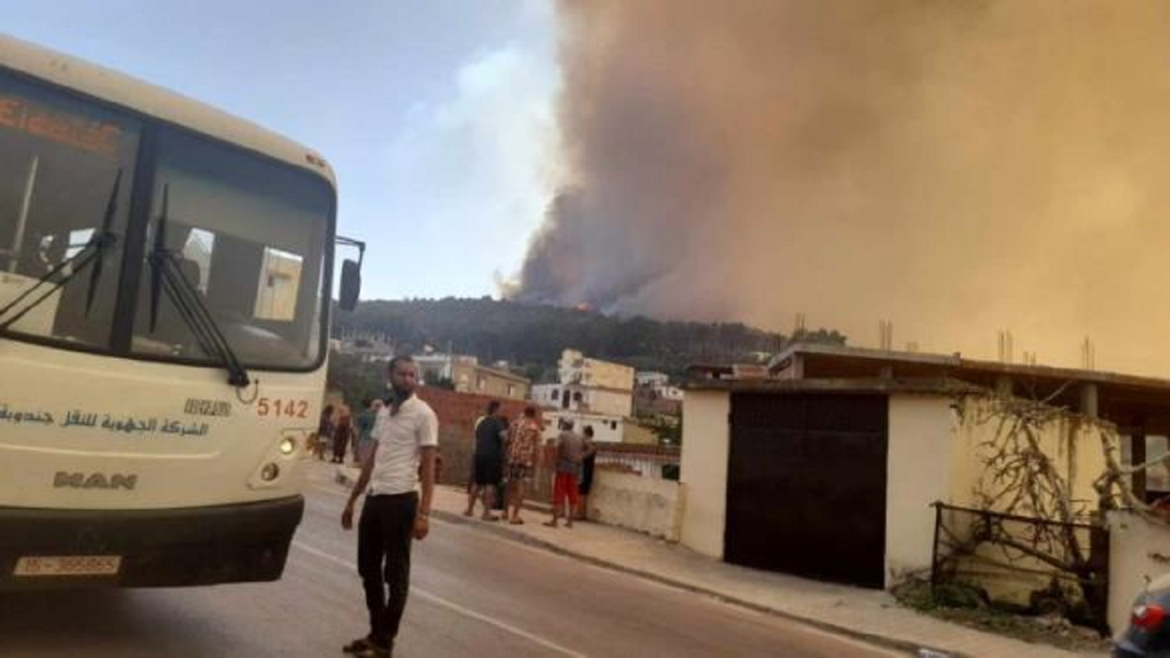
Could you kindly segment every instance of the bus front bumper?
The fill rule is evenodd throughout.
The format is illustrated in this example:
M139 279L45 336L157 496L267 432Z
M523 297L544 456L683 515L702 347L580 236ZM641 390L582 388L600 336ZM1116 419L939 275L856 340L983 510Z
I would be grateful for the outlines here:
M303 516L304 500L300 495L271 501L207 507L149 510L60 510L0 507L0 590L64 587L164 587L206 585L231 582L272 581L281 577L294 531Z

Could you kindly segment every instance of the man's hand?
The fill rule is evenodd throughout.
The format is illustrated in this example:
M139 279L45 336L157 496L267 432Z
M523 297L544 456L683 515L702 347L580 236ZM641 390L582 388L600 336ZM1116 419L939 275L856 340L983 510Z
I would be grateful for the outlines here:
M341 523L344 530L351 530L353 526L353 515L354 511L352 502L346 504L346 506L342 514Z
M414 538L417 540L423 540L427 535L429 531L429 516L422 514L418 514L415 519L413 533Z

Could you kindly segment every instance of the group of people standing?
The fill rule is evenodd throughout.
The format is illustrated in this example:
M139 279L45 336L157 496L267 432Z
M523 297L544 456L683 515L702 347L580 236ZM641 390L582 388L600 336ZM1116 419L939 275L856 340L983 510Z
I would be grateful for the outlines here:
M384 401L367 399L362 401L362 410L355 418L350 407L343 403L326 405L322 412L317 431L314 452L320 460L324 460L326 452L331 449L331 463L344 463L348 449L352 450L353 462L360 465L365 453L369 451L373 443L373 430L378 413L384 406Z
M506 520L509 524L520 525L524 523L521 513L524 501L530 491L541 463L543 425L534 406L525 407L522 417L511 423L502 415L500 402L493 400L475 426L475 452L465 516L472 517L477 500L483 504L482 519L486 521ZM585 426L582 435L575 434L570 426L562 425L556 441L555 452L551 465L554 469L553 518L545 524L556 528L561 517L570 528L574 519L586 518L587 498L592 484L593 466L596 453L592 427ZM503 516L496 516L497 502L502 502ZM501 493L505 499L497 501Z

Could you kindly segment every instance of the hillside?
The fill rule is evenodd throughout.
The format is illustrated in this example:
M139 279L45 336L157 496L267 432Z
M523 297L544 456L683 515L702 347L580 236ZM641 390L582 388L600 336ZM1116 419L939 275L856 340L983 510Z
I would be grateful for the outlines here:
M394 338L403 350L415 350L428 343L440 350L476 355L485 363L505 360L525 370L534 379L546 378L565 347L580 349L590 356L621 362L642 369L653 369L679 375L690 363L705 362L752 361L756 354L777 352L788 341L786 336L734 323L662 322L642 317L619 318L592 311L497 300L448 298L439 300L377 301L362 302L352 313L335 313L335 334L356 330L384 333ZM844 344L846 337L835 331L820 330L806 334L803 338Z

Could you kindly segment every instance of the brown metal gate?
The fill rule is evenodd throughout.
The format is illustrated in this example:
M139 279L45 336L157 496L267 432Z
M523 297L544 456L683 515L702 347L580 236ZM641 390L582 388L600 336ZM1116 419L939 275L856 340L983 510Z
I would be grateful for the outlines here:
M726 561L747 566L878 588L884 584L888 403L885 395L838 394L738 393L732 396L731 430L724 551Z

